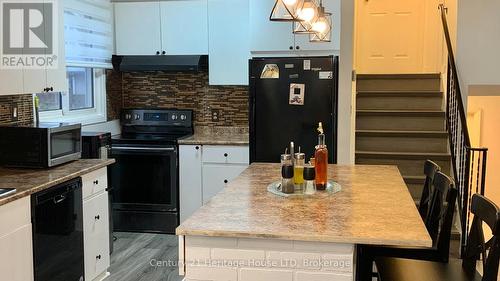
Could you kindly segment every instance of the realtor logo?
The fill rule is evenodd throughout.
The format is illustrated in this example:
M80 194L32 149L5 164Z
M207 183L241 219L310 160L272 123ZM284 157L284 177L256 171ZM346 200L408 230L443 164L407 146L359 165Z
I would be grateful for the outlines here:
M0 1L2 18L1 23L1 39L0 68L14 69L15 68L30 68L34 69L53 68L57 67L57 16L56 1L46 1L7 0Z

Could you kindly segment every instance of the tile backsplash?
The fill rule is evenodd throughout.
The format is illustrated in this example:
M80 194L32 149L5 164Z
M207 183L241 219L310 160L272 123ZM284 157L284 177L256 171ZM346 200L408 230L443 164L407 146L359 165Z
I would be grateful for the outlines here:
M124 108L170 108L193 109L195 117L194 123L198 126L248 126L248 86L210 86L208 82L208 73L204 72L181 72L177 73L156 71L154 72L126 72L122 73L121 87L122 89L122 103ZM212 121L212 112L217 111L220 115L219 121Z
M34 119L33 118L33 100L31 94L22 94L20 95L0 95L0 125L15 125L13 124L25 125L32 124ZM18 111L18 116L17 120L12 120L12 106L13 104L17 105Z

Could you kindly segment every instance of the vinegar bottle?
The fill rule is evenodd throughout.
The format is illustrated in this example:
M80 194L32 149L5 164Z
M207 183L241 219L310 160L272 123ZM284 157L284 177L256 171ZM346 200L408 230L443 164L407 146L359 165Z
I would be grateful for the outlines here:
M322 124L320 121L318 128L319 133L318 138L318 144L315 148L315 174L316 190L325 190L327 186L327 178L328 156L328 150L325 141L325 137L322 126Z

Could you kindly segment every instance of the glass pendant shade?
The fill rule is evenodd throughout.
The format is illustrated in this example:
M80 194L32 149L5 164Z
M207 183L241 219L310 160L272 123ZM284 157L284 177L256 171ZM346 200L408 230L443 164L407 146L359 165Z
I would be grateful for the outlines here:
M276 0L270 16L270 21L298 21L297 16L297 12L299 8L303 6L303 5L306 0Z
M312 25L311 29L314 33L310 33L310 42L331 42L332 30L333 27L332 22L332 14L330 13L323 13Z

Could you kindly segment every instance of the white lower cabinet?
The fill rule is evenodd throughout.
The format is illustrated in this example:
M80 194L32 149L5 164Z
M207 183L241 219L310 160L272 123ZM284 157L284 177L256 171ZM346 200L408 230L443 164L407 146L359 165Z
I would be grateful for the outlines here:
M87 189L95 190L95 186L102 182L103 174L106 175L106 168L90 173L83 177L83 184L84 194L83 204L84 247L85 279L90 281L103 279L109 275L108 270L110 264L109 225L108 192L104 190L94 193L84 191Z
M182 222L190 216L199 208L225 187L227 183L233 180L244 170L248 167L249 159L249 146L204 145L198 145L180 145L179 152L180 186L180 221Z
M203 204L207 203L211 198L219 192L231 181L237 177L240 173L246 169L248 165L234 164L236 165L224 164L204 164L203 167L203 189L202 187Z
M26 197L1 206L0 207L0 279L12 281L30 281L34 280L33 261L32 232L32 227L30 219L30 197Z

